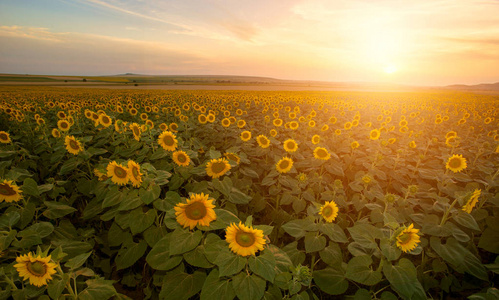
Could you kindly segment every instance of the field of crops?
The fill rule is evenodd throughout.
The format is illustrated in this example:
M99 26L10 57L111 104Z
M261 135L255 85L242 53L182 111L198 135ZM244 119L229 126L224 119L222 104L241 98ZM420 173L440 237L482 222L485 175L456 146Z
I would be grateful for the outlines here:
M113 297L120 299L328 299L337 297L355 299L498 299L499 245L499 96L458 93L402 93L239 91L143 91L4 87L0 91L0 299L107 299Z

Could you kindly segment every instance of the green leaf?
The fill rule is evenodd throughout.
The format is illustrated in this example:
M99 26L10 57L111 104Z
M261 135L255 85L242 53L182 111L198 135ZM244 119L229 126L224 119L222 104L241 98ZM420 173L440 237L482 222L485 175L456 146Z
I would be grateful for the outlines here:
M319 252L319 254L321 258L324 262L330 266L335 266L340 265L343 261L342 251L341 250L337 243L331 242L330 241L329 246L328 246Z
M177 228L172 234L171 239L176 242L170 243L170 255L174 255L181 254L185 253L193 249L198 245L202 238L202 231L198 230L192 232L185 229Z
M78 293L78 299L85 300L96 300L94 299L104 300L108 299L115 295L116 295L116 291L113 285L113 280L105 280L100 278L98 279L90 279L85 282L87 284L87 288L82 291L83 292Z
M205 248L203 245L199 245L193 250L183 254L183 256L186 262L193 266L203 268L211 268L213 265L207 259L204 253L205 253Z
M317 224L313 223L314 222L308 219L296 219L291 221L290 221L281 226L282 229L290 235L298 239L304 236L305 236L306 232L308 231L312 231L316 230L317 226Z
M182 300L186 300L193 296L199 292L203 286L206 276L204 272L197 271L192 274L181 273L179 274L174 274L168 273L164 276L163 283L159 296L160 299Z
M260 276L269 282L273 282L276 273L275 270L276 262L273 253L269 250L265 250L258 256L252 256L248 259L250 270L254 273Z
M453 216L453 219L459 224L467 228L469 228L473 230L480 231L480 229L476 221L472 215L462 211L461 210L458 214Z
M242 272L237 275L233 277L232 283L237 296L241 300L258 300L262 298L264 294L265 290L266 284L265 280L255 275L250 275L246 273Z
M132 190L134 191L129 192L125 198L120 204L118 208L118 211L129 211L134 209L144 204L142 200L139 196L137 190Z
M348 230L355 241L356 242L363 247L369 249L377 249L377 244L375 239L380 239L384 236L381 230L369 224L357 224L352 227L348 228Z
M19 222L21 216L20 215L17 211L11 211L3 213L0 216L0 228L6 228L6 229L10 228Z
M55 299L59 299L59 298L64 290L68 281L69 281L69 275L67 274L63 274L61 279L57 278L55 278L51 280L47 287L48 295L49 293L50 298Z
M229 276L235 274L239 272L246 266L247 261L248 260L244 258L231 252L222 251L218 256L215 261L215 265L219 266L220 277L225 276Z
M148 186L147 190L145 190L141 189L140 196L141 200L147 205L159 198L161 192L161 188L157 185L153 183Z
M219 273L218 269L213 269L207 277L202 288L200 296L200 300L210 300L214 299L225 300L233 300L236 294L232 286L232 282L227 279L220 279Z
M170 247L170 242L171 234L167 234L167 235L157 242L147 255L146 260L151 267L156 270L169 270L179 265L182 260L182 256L171 256L169 251Z
M380 240L380 248L382 253L385 258L389 261L397 260L400 256L401 254L401 250L397 247L394 245L392 245L388 239L384 238Z
M314 271L313 276L314 281L321 290L328 294L333 295L340 295L346 292L348 288L349 284L345 277L344 271L336 269L329 267L321 270Z
M135 235L142 232L152 225L156 219L156 209L150 209L145 212L143 211L142 207L140 207L130 212L130 218L128 223L131 229L132 235Z
M118 186L114 186L110 188L108 192L107 192L102 204L102 208L105 208L110 207L116 205L120 203L124 197L124 194L120 191Z
M320 225L319 226L319 230L324 234L325 234L333 241L341 243L345 243L349 241L348 240L343 230L339 225L332 223L325 223Z
M305 235L305 249L307 253L316 252L321 250L325 248L327 242L325 237L321 235L318 235L317 232L307 232Z
M476 277L485 281L489 281L486 269L478 258L466 248L462 245L455 239L451 237L447 239L446 244L442 244L440 239L436 237L431 237L430 241L430 245L432 249L446 261L453 266L455 270L461 273L466 272Z
M268 251L272 252L272 254L275 260L275 273L279 273L288 271L291 266L293 266L293 264L287 253L276 246L271 244L269 244L267 250L264 251Z
M125 269L131 266L139 259L144 255L148 246L146 240L140 240L140 243L133 243L125 248L121 248L118 252L118 254L115 260L117 270Z
M70 172L74 170L80 163L80 161L75 157L76 158L71 158L65 161L61 168L59 172L59 175L65 175Z
M248 204L251 200L252 198L248 195L245 194L239 190L235 188L232 188L228 198L229 202L231 202L235 204Z
M348 263L346 271L345 276L349 279L362 284L370 286L374 285L380 282L382 278L382 275L380 271L374 271L369 267L372 263L372 258L367 255L362 256L357 256L352 258Z
M18 237L38 236L38 237L42 238L46 237L52 233L54 229L54 227L51 223L47 222L38 222L40 223L36 223L22 231L18 233Z
M72 269L76 269L80 267L85 263L88 258L92 253L93 252L87 252L89 253L84 253L76 256L70 259L65 263L65 267L71 268Z
M499 254L499 231L496 230L490 227L486 227L481 236L479 241L478 246L479 247L487 251L497 254Z
M231 223L236 223L237 225L240 221L240 219L235 215L231 212L223 209L217 209L215 208L214 210L216 214L217 218L216 220L210 223L210 226L199 226L198 224L198 228L205 231L210 230L226 229Z
M47 208L43 213L44 216L50 219L57 219L74 212L78 210L68 205L62 204L58 202L52 201L44 201L44 203L47 207Z
M40 194L36 181L29 177L24 180L22 188L22 192L27 195L35 196L39 196Z
M425 291L420 283L417 278L417 273L416 269L411 261L405 258L399 259L398 265L394 266L390 263L383 264L383 273L390 283L392 288L399 294L399 296L405 299L426 299Z

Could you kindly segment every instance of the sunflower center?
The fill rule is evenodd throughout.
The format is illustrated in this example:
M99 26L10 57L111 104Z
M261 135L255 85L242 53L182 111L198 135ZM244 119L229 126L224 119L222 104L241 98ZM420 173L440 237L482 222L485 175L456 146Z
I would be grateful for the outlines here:
M2 183L1 185L0 183L0 194L7 196L16 195L16 191L13 188L6 184Z
M44 263L37 261L33 263L29 262L27 264L27 268L30 272L32 274L36 276L42 276L46 274L46 266Z
M250 136L246 133L244 133L243 136L244 139L248 139L249 137Z
M285 169L288 168L289 164L289 161L287 160L283 160L282 162L281 160L280 167L281 169Z
M325 150L321 149L320 148L317 152L317 155L320 157L325 157L327 156L327 152Z
M173 137L167 135L167 137L166 135L163 139L164 144L165 142L165 145L170 146L174 145L174 141Z
M68 124L66 122L62 122L61 124L61 128L65 128L64 129L68 127Z
M401 244L405 244L409 242L411 238L411 237L410 233L405 232L401 234L398 238Z
M192 220L197 220L201 219L205 217L207 213L207 210L205 206L202 202L194 202L185 207L185 213L187 217L188 218Z
M139 177L139 173L138 168L134 166L131 170L132 170L132 175L133 173L134 178L138 178Z
M226 166L224 162L216 162L212 164L212 171L216 174L221 173L225 170Z
M290 149L294 149L295 148L295 144L292 142L288 142L287 144L287 148Z
M183 163L187 161L185 155L181 154L177 156L177 158L180 163Z
M139 134L139 129L137 127L133 127L132 130L134 135L138 136L140 133Z
M262 138L261 137L260 142L262 145L267 145L268 143L266 139Z
M461 159L459 158L452 158L449 162L449 166L452 168L459 168L461 165Z
M77 142L73 140L70 140L69 143L70 147L75 150L79 150L79 146Z
M0 139L3 140L8 140L8 138L7 134L3 133L0 133Z
M114 172L115 175L120 178L126 178L127 174L126 170L122 169L124 168L119 167L115 167Z
M102 118L103 123L107 124L108 122L109 124L109 118L105 117Z
M332 215L333 214L333 210L331 206L325 206L322 211L322 215L325 217L328 217Z
M240 246L244 247L248 247L252 246L255 242L256 240L254 234L247 232L242 231L238 231L236 234L236 241Z

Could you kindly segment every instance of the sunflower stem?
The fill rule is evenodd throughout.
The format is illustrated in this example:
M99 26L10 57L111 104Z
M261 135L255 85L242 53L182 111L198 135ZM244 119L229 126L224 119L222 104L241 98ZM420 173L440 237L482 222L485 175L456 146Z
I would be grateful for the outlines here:
M68 281L66 284L66 288L70 294L73 299L77 299L77 295L74 291L69 280ZM61 274L61 278L64 273L61 268L59 263L57 263L57 271ZM74 280L75 284L75 289L76 287L76 280Z
M10 284L13 288L15 290L17 290L18 289L16 285L14 284L13 280L9 277L6 276L4 277L6 282Z
M443 216L441 221L440 226L443 226L447 220L451 209L452 209L457 202L457 197L451 204L446 211Z

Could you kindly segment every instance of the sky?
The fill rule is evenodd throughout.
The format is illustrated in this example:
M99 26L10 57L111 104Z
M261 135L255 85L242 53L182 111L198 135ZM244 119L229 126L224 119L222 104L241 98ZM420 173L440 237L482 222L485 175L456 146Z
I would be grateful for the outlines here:
M128 73L159 75L240 75L272 77L281 79L347 82L385 82L416 85L474 84L499 82L499 0L421 0L417 1L385 0L256 0L249 1L227 0L0 0L0 73L60 75L110 75Z

